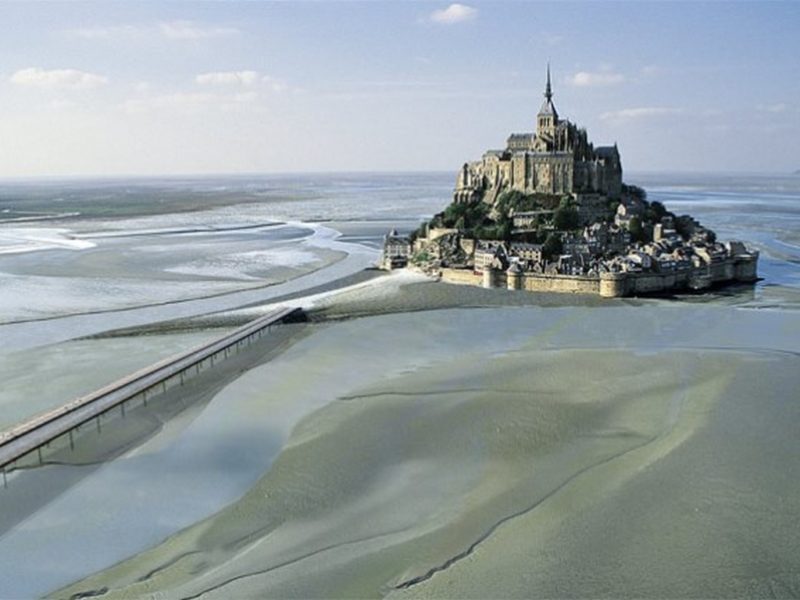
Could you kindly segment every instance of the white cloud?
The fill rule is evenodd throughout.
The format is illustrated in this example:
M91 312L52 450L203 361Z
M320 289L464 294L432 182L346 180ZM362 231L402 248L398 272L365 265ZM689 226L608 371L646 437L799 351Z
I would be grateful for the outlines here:
M180 92L152 95L128 99L119 106L123 112L133 115L158 111L171 111L183 114L206 112L213 110L228 111L250 105L256 105L261 96L255 91L230 93L202 92L189 93Z
M259 84L277 93L283 92L289 89L289 86L283 81L268 75L260 75L257 71L247 70L241 71L233 71L211 72L200 74L195 77L195 82L201 85L218 86L231 86L253 87Z
M210 72L197 75L195 80L198 84L205 85L223 85L221 86L235 85L250 86L258 82L259 78L257 71L247 70L235 71Z
M162 34L169 39L182 40L194 40L238 35L240 31L233 27L206 26L190 21L172 21L159 23L159 29Z
M603 70L596 72L581 71L576 73L568 79L568 84L579 87L590 87L616 85L625 81L624 75L608 70Z
M62 98L58 98L49 102L48 106L51 110L56 111L64 111L74 109L78 106L75 102Z
M786 112L789 107L786 103L780 102L782 103L778 103L763 105L758 105L757 108L760 111L772 113L781 113Z
M289 89L289 86L283 81L266 75L262 77L262 82L268 86L273 92L280 93L285 91Z
M545 44L549 46L554 46L562 43L566 38L562 35L550 33L541 33L541 38L545 43Z
M66 30L67 35L94 40L113 40L137 38L146 36L151 37L161 36L174 40L195 40L231 36L241 34L240 30L234 27L218 26L211 26L187 20L177 20L148 25L119 25L88 27Z
M102 40L125 38L135 37L147 32L140 27L129 25L121 25L119 26L110 26L90 27L68 30L67 33L76 37L88 39L104 39Z
M213 101L215 97L213 94L205 93L172 93L127 100L121 105L123 110L128 113L140 113L155 109L175 108L184 109L206 105Z
M477 17L478 9L458 3L453 3L446 8L433 11L429 17L433 22L445 24L451 24L468 21Z
M107 83L109 79L100 75L74 69L63 69L45 70L36 66L16 71L9 79L15 85L51 88L60 88L83 89L97 87Z
M242 92L234 94L232 100L237 103L253 103L259 99L259 94L254 91L249 91L247 92Z
M606 112L600 115L602 120L631 120L680 114L684 111L680 108L658 107L639 107L635 108L630 108Z

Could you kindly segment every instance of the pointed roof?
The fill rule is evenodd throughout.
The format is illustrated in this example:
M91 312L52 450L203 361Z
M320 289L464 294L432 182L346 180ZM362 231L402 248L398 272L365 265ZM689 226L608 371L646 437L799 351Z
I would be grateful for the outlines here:
M547 66L547 79L545 91L544 95L547 100L550 101L552 97L550 67L549 60Z
M551 83L550 66L548 61L547 70L547 80L544 94L545 100L540 108L539 115L553 115L557 121L558 118L558 114L552 100L553 95L552 90Z

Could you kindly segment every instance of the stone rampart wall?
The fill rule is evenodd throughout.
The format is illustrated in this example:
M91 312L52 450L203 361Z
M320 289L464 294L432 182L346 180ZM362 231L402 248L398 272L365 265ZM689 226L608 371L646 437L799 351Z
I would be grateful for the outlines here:
M615 297L654 293L670 290L679 290L688 288L701 289L716 283L739 281L752 281L756 279L757 259L732 258L708 267L702 267L664 273L614 273L604 274L600 277L525 273L521 275L521 290L533 292L545 292L591 294L598 294L605 297ZM491 273L478 273L465 269L443 269L441 274L442 280L448 283L464 284L496 288L505 288L509 283L505 272L492 270Z
M527 291L540 292L572 293L587 294L599 294L600 290L600 280L596 277L561 275L533 274L523 274L522 289Z
M625 283L624 287L625 295L632 295L659 292L668 289L686 287L688 280L688 276L691 271L687 271L680 273L676 272L663 274L649 273L638 273L628 274L625 279Z
M475 274L472 270L464 269L457 269L445 268L441 270L441 280L447 283L473 285L478 286L482 286L483 278L482 274Z

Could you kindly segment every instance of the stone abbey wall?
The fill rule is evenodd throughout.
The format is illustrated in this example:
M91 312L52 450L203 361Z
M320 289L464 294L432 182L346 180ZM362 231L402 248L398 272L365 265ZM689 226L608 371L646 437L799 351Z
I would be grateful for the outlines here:
M447 283L467 285L482 286L483 284L483 275L474 273L472 270L466 269L457 269L445 268L441 270L441 280Z
M467 269L442 269L441 280L448 283L474 285L489 288L500 288L519 289L531 292L546 292L600 295L604 297L619 297L686 289L703 290L714 284L732 282L754 282L757 278L757 257L729 258L708 267L694 268L666 273L604 273L598 276L520 273L510 275L503 271L491 269L479 274Z
M522 276L522 289L526 291L539 292L573 293L584 294L600 294L600 280L596 277L561 275L531 274L526 274Z

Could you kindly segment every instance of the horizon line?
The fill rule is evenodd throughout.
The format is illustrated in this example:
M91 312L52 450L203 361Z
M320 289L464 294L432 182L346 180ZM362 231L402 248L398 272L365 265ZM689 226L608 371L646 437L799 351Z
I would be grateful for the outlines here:
M418 170L400 169L398 170L350 170L296 171L270 171L199 173L195 172L152 174L139 173L119 174L81 174L67 175L63 174L45 175L0 176L0 184L13 183L32 183L92 181L147 180L168 179L203 179L226 178L314 176L357 175L437 175L457 173L458 169L448 170L441 169L431 170ZM642 169L627 171L628 175L692 175L743 176L798 176L798 171L742 171L667 169L662 170Z

